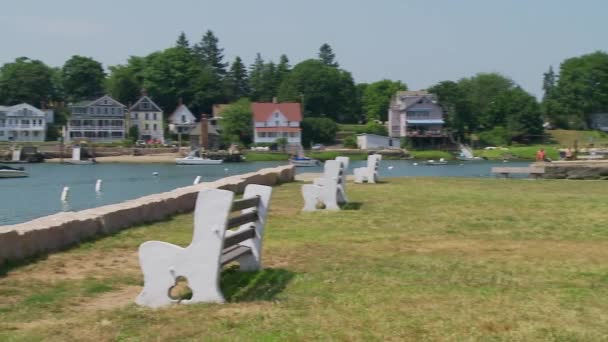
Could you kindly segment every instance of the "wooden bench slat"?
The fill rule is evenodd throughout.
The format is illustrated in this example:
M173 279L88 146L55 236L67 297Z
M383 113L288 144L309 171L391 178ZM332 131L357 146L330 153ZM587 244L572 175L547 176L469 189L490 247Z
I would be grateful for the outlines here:
M256 228L253 227L246 229L233 234L228 237L225 238L224 243L224 248L232 247L233 246L248 239L253 239L256 235L255 229Z
M257 196L249 198L243 199L242 199L234 201L232 205L231 211L237 211L253 207L257 207L258 206L260 202L260 198Z
M237 227L246 223L258 221L258 215L256 211L255 211L247 213L241 215L230 218L227 223L227 229Z
M222 266L227 264L235 260L244 255L252 253L251 248L244 246L236 245L232 247L227 249L224 249L221 259L221 264Z

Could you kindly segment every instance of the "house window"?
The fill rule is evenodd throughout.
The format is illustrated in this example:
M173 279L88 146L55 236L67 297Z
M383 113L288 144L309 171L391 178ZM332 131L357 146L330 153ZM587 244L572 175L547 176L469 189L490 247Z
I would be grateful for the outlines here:
M23 120L20 122L24 125L29 125L29 120Z
M92 108L89 108L88 112L89 110L89 114L94 114L94 108L90 107Z
M278 127L280 122L279 121L275 121L275 126L277 126Z
M107 105L108 104L108 100L106 98L104 101L104 105Z
M115 109L113 106L111 109L111 114L115 114Z
M23 133L23 137L24 136L28 137L29 136L29 132L28 131L24 131Z
M146 102L142 102L142 109L147 109L149 108L149 104Z
M149 120L149 113L145 113L145 120Z
M33 134L34 137L38 137L39 136L39 132L38 131L34 131Z
M157 131L157 124L153 124L153 130L156 131Z
M134 119L137 120L138 120L138 113L134 113Z
M260 138L265 138L266 136L266 132L261 132L258 134Z
M0 131L0 136L4 136L5 132L4 131Z
M149 130L149 124L146 123L145 126L145 130Z
M183 115L181 117L181 122L184 123L186 122L186 117L187 116Z
M157 113L153 113L153 120L157 120Z
M280 113L275 113L275 118L277 118L278 120L279 114Z

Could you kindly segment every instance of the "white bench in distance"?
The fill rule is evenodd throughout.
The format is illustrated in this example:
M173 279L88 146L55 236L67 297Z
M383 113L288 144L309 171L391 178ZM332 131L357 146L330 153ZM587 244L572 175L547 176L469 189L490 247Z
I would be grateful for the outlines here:
M367 161L367 165L364 167L354 169L355 183L362 183L366 181L369 183L375 183L379 180L378 171L380 162L383 157L379 154L368 155Z
M135 302L140 305L154 308L169 305L173 303L226 302L219 285L222 267L233 261L238 261L241 271L255 271L262 268L261 255L264 229L272 188L260 185L247 185L242 199L233 202L234 192L217 189L206 189L199 192L196 202L194 217L194 230L191 244L185 248L161 241L148 241L139 246L139 259L144 278L144 287ZM186 277L193 296L188 300L178 300L170 297L171 288L176 284L178 277ZM239 210L241 215L231 217L230 213ZM238 227L235 231L228 230Z
M347 171L349 163L349 158L347 157L339 156L334 159L341 163L340 169L341 179L338 183L338 190L339 192L337 200L338 200L338 204L343 204L348 202L345 188L347 179ZM328 170L324 168L324 175L320 178L316 178L313 180L313 184L322 186L333 176L326 172L333 172L333 170Z
M322 203L327 210L339 210L339 203L346 203L346 199L343 184L343 175L345 171L343 162L335 160L327 160L324 165L324 170L323 177L315 179L312 184L306 184L302 186L302 193L304 200L304 206L303 211L313 211L317 210L317 203Z

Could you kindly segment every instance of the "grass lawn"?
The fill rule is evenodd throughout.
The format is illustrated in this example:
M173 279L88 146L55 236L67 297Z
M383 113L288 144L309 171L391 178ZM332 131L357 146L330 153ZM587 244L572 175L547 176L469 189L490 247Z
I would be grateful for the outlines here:
M516 159L535 160L537 152L542 148L545 150L547 157L553 160L559 160L559 146L553 145L527 145L523 146L509 146L507 150L498 149L490 150L475 150L474 155L486 158L490 160L501 160L505 158L506 155Z
M117 340L139 341L162 340L196 341L207 340L258 341L369 340L449 340L588 341L608 338L608 216L608 183L599 181L548 181L436 178L389 179L378 185L347 185L351 203L347 211L301 213L300 183L287 184L274 189L264 246L265 271L242 274L229 269L223 273L222 285L228 304L201 304L154 310L138 307L132 302L141 288L142 277L138 266L137 247L142 242L154 239L185 245L191 240L192 215L180 215L164 222L139 227L19 266L6 267L0 274L0 341L65 340L94 341Z
M579 147L585 147L592 142L596 146L608 146L608 134L600 131L565 130L557 129L555 130L549 130L547 131L558 144L564 147L574 147L574 142L577 141Z

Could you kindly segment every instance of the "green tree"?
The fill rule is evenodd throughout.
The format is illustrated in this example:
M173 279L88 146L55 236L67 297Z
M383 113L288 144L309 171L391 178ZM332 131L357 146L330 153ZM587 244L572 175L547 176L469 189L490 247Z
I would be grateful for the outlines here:
M200 59L201 63L205 66L211 67L214 75L220 80L223 78L226 73L226 66L228 65L223 62L223 49L219 47L219 40L210 29L208 30L202 38L200 42L193 47L193 50L196 56Z
M353 122L357 120L358 106L356 95L357 90L351 75L347 72L327 65L318 60L310 59L297 64L282 83L278 91L279 99L284 102L291 101L304 101L304 114L310 116L325 116L340 122Z
M387 119L390 101L397 91L402 91L407 90L406 85L399 81L393 81L385 79L367 85L363 93L362 100L362 106L367 120L377 120L386 121Z
M467 133L476 131L477 125L477 121L470 108L470 103L464 90L460 87L458 83L451 81L443 81L429 88L429 92L437 96L439 102L446 112L446 126L450 128L453 134L457 137L464 138Z
M314 143L324 143L328 144L333 143L338 129L337 124L332 120L328 118L318 118L311 117L307 118L304 118L301 123L302 133L302 142L303 146L310 146Z
M224 144L236 143L240 143L247 146L252 142L253 134L253 124L251 108L251 103L248 99L244 98L231 104L225 109L222 112L222 118L220 122L222 128L221 133L221 138Z
M184 32L182 31L178 37L177 41L176 42L176 47L182 47L180 48L190 49L190 44Z
M608 53L600 51L567 59L560 65L559 79L554 90L555 108L551 114L553 121L558 121L558 125L562 125L568 128L585 128L589 127L591 116L590 114L608 111Z
M145 61L140 57L131 57L126 65L109 66L110 74L106 81L106 90L113 98L126 105L130 102L134 102L138 97L143 86L143 72L145 65Z
M247 72L247 70L240 57L237 56L231 66L229 71L226 76L225 82L227 97L230 101L233 101L240 98L249 96L249 82Z
M134 125L130 127L128 133L128 139L132 141L134 144L139 138L139 131L138 126Z
M54 77L54 71L39 60L31 60L26 57L21 57L16 59L13 63L6 63L0 69L0 103L10 105L25 102L38 107L41 101L47 101L55 96Z
M91 98L103 95L104 91L105 73L101 64L92 58L75 55L65 62L62 69L62 83L69 100L76 101L83 99Z
M279 87L281 83L285 80L291 70L291 66L290 66L288 57L284 54L283 53L280 57L279 63L277 66L276 71L277 77L276 84L276 88L277 92Z
M277 90L278 86L277 81L277 71L275 63L271 61L264 65L261 76L261 87L260 92L258 95L258 101L263 102L270 102L277 94Z
M335 60L335 55L330 45L326 43L324 43L320 48L319 50L318 57L321 62L326 65L329 66L338 68L339 64Z
M249 78L249 86L251 94L251 99L254 101L259 101L262 96L264 86L263 77L264 70L265 66L264 61L260 53L257 53L254 62L250 67Z

